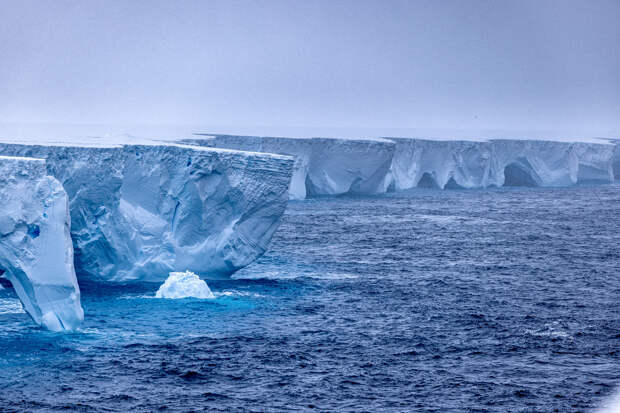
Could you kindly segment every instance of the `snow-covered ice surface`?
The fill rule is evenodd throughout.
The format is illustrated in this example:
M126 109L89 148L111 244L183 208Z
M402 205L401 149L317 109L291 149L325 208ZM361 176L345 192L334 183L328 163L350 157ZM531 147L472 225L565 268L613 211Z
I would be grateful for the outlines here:
M608 183L614 181L614 167L619 170L618 147L602 139L587 139L582 142L573 140L484 139L456 140L435 140L408 138L352 139L328 138L297 138L221 135L202 135L181 141L197 145L293 155L296 159L290 194L291 199L303 199L309 196L348 194L374 194L420 187L449 188L479 188L507 186L565 186L580 183Z
M310 196L349 194L374 194L384 192L383 183L385 175L389 170L395 147L394 143L385 139L315 138L270 137L223 135L204 135L180 141L195 145L291 155L295 157L295 165L289 194L291 199L303 199Z
M205 281L200 279L197 275L189 271L184 272L171 272L165 282L161 285L156 293L156 298L166 298L170 299L189 298L189 297L205 299L212 299L216 297L213 294Z
M73 250L70 234L70 220L67 195L58 181L47 174L45 161L41 159L0 156L0 197L2 204L0 211L0 268L11 282L25 309L36 323L54 331L74 330L83 320L84 315L80 302L80 292L76 278L73 261Z
M205 277L227 276L250 263L264 253L286 207L293 162L292 157L170 144L157 143L125 137L114 139L89 139L83 142L46 141L40 144L3 141L0 145L0 155L26 156L47 159L47 172L61 182L69 197L73 239L78 277L102 282L163 281L166 273L186 269ZM142 143L134 145L119 144L122 140Z

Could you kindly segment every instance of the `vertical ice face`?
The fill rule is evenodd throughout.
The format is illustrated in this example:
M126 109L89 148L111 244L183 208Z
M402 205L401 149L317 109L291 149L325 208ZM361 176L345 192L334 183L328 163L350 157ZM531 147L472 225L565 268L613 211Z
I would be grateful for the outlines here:
M83 321L83 312L80 302L80 293L75 274L73 259L73 250L70 234L70 220L67 196L60 183L52 177L47 175L45 161L40 159L4 157L0 155L0 267L4 272L4 276L10 280L25 309L36 323L54 331L73 330Z
M121 280L140 279L158 281L162 275L175 270L188 270L207 277L226 276L247 265L265 252L286 208L293 158L270 155L235 152L176 145L145 146L125 146L125 161L118 208L113 214L121 223L112 226L114 233L106 236L116 248L118 258L113 278Z
M616 181L620 181L620 141L615 141L615 146L613 162L613 173Z
M290 199L304 199L308 196L351 194L372 194L385 192L384 179L390 167L395 147L393 142L383 139L374 139L370 140L360 139L312 138L268 137L221 135L205 135L199 138L186 139L181 142L196 145L290 155L295 157L294 170L289 191Z
M610 144L590 144L577 142L573 144L573 150L578 164L576 176L576 183L609 183L614 181L614 145Z
M207 278L226 276L247 265L265 252L286 208L293 161L291 157L169 144L117 145L32 145L5 143L0 145L0 154L27 156L46 159L48 172L62 183L69 197L72 225L72 234L76 255L76 268L79 277L102 282L161 281L172 271L188 270Z
M612 161L614 147L610 144L521 140L458 141L437 141L403 138L392 138L397 145L390 172L386 178L386 187L396 190L402 190L416 187L457 188L484 188L494 186L565 186L580 183L608 183L613 180Z
M397 138L391 138L396 144L395 153L386 186L394 190L403 190L418 187L429 187L444 188L452 186L468 188L488 186L491 179L489 175L492 162L492 148L490 144L485 142L457 141L435 141L419 139Z

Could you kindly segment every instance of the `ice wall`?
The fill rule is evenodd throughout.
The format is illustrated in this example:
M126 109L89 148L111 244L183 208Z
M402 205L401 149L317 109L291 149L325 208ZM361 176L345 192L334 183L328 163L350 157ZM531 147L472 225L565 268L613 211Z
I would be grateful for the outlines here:
M612 159L614 149L612 145L600 143L590 143L520 140L458 141L435 141L419 139L397 138L389 138L396 143L395 153L390 171L386 177L385 186L390 190L402 190L420 186L443 188L483 188L493 186L563 186L581 183L608 183L613 181Z
M613 161L613 170L614 176L616 181L620 181L620 140L616 140L614 141L615 147Z
M303 199L310 196L349 194L372 194L384 192L383 183L391 163L395 146L393 142L383 139L366 140L362 139L298 138L220 135L206 135L195 138L182 140L182 142L196 145L290 155L296 157L290 192L290 199Z
M164 281L169 272L188 270L207 278L226 276L247 265L264 253L286 207L293 162L291 157L167 144L121 145L56 144L40 145L0 143L0 154L34 157L46 159L48 173L60 181L69 195L76 268L79 277L103 282Z
M565 186L580 183L607 183L613 180L614 146L610 144L535 140L483 140L475 141L453 140L432 140L408 138L383 138L376 140L317 138L287 138L223 135L206 135L182 141L198 145L294 155L296 160L290 192L291 199L302 199L309 196L348 194L372 194L422 187L446 189L457 188L483 188L495 186Z
M83 312L80 302L80 292L75 275L72 244L70 236L70 220L67 195L58 181L47 174L45 161L41 159L6 157L0 157L0 268L11 282L25 309L37 324L42 325L53 331L71 330L77 327L83 319Z

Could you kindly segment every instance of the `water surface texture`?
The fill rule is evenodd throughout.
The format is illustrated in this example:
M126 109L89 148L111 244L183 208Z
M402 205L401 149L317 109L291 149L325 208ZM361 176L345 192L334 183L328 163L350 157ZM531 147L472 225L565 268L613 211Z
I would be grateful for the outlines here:
M72 409L79 411L186 411L207 409L215 411L341 410L362 411L584 411L602 403L620 383L620 187L613 186L554 189L521 189L454 191L419 190L391 197L363 198L326 198L291 203L268 254L229 281L209 281L215 300L153 298L158 285L116 288L82 285L85 322L81 331L69 334L52 333L35 328L10 289L0 290L0 410L37 411Z

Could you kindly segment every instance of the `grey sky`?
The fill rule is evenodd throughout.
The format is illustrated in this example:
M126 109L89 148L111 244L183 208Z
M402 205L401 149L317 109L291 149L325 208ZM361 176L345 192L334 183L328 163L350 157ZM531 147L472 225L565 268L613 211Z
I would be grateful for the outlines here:
M550 130L593 135L620 135L620 0L558 1L293 1L24 1L0 0L0 122L22 122L180 124L231 126L250 133L257 126L359 128L380 131L415 129L466 130Z

